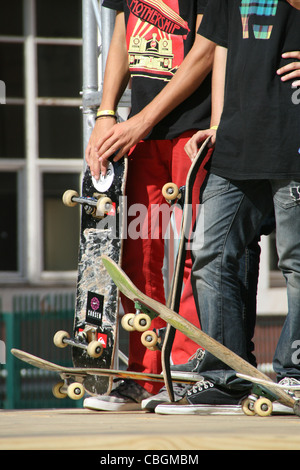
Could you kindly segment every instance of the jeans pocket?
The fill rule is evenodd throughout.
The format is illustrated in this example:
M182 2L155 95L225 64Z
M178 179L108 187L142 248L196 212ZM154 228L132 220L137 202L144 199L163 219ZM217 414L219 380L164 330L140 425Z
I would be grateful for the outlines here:
M288 209L300 205L300 182L293 181L289 181L285 183L287 184L282 184L274 193L274 203L281 207L283 209ZM274 184L273 187L274 189Z
M222 177L212 174L210 174L208 178L207 183L202 193L201 198L201 202L204 202L213 197L223 193L227 191L229 189L231 182L226 179Z

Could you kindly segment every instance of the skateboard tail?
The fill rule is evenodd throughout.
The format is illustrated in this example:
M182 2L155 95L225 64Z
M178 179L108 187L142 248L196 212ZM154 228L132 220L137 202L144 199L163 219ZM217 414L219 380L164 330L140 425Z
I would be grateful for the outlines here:
M131 300L139 302L158 316L190 338L197 344L208 351L235 371L246 375L250 375L257 378L263 379L271 383L274 383L270 378L233 352L226 347L215 340L185 319L167 307L148 297L137 289L125 273L121 270L119 266L108 257L104 255L102 258L103 263L109 274L121 292ZM279 401L293 408L295 400L284 392L278 391Z

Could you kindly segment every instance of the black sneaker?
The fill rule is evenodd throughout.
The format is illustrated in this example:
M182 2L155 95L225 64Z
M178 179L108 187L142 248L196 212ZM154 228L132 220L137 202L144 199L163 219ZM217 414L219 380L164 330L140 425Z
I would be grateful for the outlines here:
M186 377L189 376L189 373L197 373L205 354L205 351L202 349L198 349L195 354L190 357L187 363L183 364L173 365L170 367L171 371L172 375L172 371L178 378L179 374Z
M235 390L215 384L209 380L203 378L188 390L184 398L174 403L168 404L163 404L159 405L155 408L155 412L159 414L187 414L210 413L216 412L224 414L231 414L242 413L241 402L249 394L244 390Z

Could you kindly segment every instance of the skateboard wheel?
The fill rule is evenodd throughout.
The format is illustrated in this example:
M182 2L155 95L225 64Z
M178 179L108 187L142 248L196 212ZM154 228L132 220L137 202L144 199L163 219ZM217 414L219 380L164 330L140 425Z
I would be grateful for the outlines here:
M126 314L122 317L121 324L124 330L128 331L130 332L135 330L134 326L133 325L133 321L136 315L133 313L128 313L130 314Z
M58 331L54 336L53 341L55 345L56 346L60 348L65 348L67 345L68 344L64 342L64 339L66 339L70 338L70 336L68 332L64 331L60 330L62 331Z
M84 387L79 383L74 383L68 386L68 394L69 398L74 399L72 400L77 400L82 399L85 393Z
M143 313L138 313L140 314L136 314L133 319L133 326L136 330L141 332L145 331L149 329L151 324L151 319L148 315Z
M54 396L55 397L59 399L63 399L67 397L68 396L65 392L61 391L63 390L64 383L63 381L58 383L52 388L52 392Z
M77 203L73 201L72 197L79 197L78 193L74 190L67 190L63 195L62 200L64 204L65 205L69 207L73 207L77 205Z
M97 208L96 215L99 216L103 216L109 213L112 208L112 202L110 198L108 197L102 197L98 200L97 204Z
M164 185L162 189L162 193L163 197L167 200L173 200L177 198L179 194L179 190L176 184L172 183L168 183Z
M272 408L272 403L269 399L265 398L259 398L254 404L254 410L257 415L262 416L269 416L272 412L273 406Z
M246 399L242 401L242 409L245 415L252 416L256 415L255 414L255 412L253 408L253 400L249 399L251 398L246 398Z
M87 352L89 356L94 358L98 358L102 355L103 351L103 347L101 343L98 341L94 340L89 343L87 348Z
M157 343L158 339L157 335L154 331L150 330L146 331L142 334L141 339L142 344L149 349L154 347Z

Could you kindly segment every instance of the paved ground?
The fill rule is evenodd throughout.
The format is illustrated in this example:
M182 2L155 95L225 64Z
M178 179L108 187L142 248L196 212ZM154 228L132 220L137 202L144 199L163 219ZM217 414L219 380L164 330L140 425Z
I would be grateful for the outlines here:
M160 450L171 451L182 450L300 450L300 418L295 416L248 417L244 415L232 416L173 416L159 415L143 412L128 412L118 413L96 412L78 409L48 410L0 410L0 450L71 450L75 449L96 450Z

